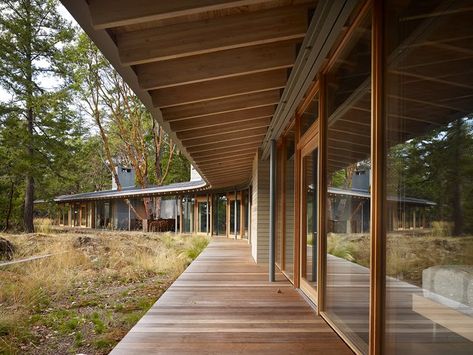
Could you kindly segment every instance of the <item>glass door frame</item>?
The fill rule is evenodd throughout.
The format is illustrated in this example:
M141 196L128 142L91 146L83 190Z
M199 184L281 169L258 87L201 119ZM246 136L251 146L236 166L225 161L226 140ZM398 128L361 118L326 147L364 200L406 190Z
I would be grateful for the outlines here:
M304 141L301 141L297 148L298 149L300 158L298 163L300 172L299 179L300 188L299 189L299 218L298 222L299 226L299 248L300 252L299 269L299 287L304 293L314 304L318 305L318 284L316 289L307 281L305 280L305 276L307 256L307 242L304 243L303 233L307 233L307 200L305 190L306 183L304 169L304 158L309 157L316 150L318 155L318 118L308 131L304 136ZM320 246L319 237L315 241L317 244L317 251L319 251ZM314 187L317 191L317 197L319 189L318 177L317 175L317 186ZM316 269L317 271L319 268L319 263L317 262ZM318 165L315 170L318 174ZM318 212L316 216L318 218ZM317 260L319 259L317 254Z
M303 188L305 185L305 179L303 167L304 158L317 149L320 156L319 142L319 117L321 117L320 93L319 90L320 84L318 79L312 85L303 101L298 108L296 112L296 167L295 171L296 177L296 195L299 201L296 205L296 245L297 247L295 261L295 286L300 288L303 292L315 305L319 306L319 299L321 292L319 281L320 277L321 260L320 258L322 245L320 236L317 238L317 291L303 278L306 261L304 257L307 253L306 249L306 245L302 246L302 233L306 233L306 200ZM301 117L312 101L319 94L318 116L310 127L302 134L301 131ZM318 155L317 178L317 194L318 198L317 203L318 207L317 220L317 225L320 226L320 206L319 208L320 200L320 157ZM318 235L321 236L319 228Z

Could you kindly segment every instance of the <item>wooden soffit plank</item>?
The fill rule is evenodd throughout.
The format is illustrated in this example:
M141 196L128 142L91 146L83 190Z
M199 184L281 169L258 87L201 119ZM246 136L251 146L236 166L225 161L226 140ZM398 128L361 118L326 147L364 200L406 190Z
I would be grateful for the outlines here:
M215 143L211 143L199 146L191 147L187 149L187 150L191 156L194 153L208 151L212 151L217 150L224 147L229 148L237 147L250 144L255 144L256 146L260 145L262 140L262 136L255 136L253 137L247 137L235 140L224 142Z
M263 118L241 122L233 123L222 125L215 127L210 127L192 130L187 131L183 132L177 134L178 138L183 142L189 139L193 139L213 136L221 134L228 133L243 131L265 127L269 127L270 119L268 116L267 118Z
M236 111L210 115L194 118L190 120L186 120L170 122L171 129L175 132L179 132L203 128L216 127L230 123L243 122L250 120L271 117L274 111L274 106L264 106L262 107L254 108Z
M175 17L188 16L204 12L224 10L229 8L274 2L274 0L191 0L168 1L147 0L89 0L89 7L94 28L101 29L132 25L152 21L163 20Z
M162 110L164 120L169 121L185 120L215 114L244 110L251 108L267 106L274 106L279 102L280 96L279 90L262 92L237 96L221 99L167 108Z
M287 69L281 69L264 72L245 75L229 78L213 80L205 82L149 91L155 107L163 108L200 102L209 100L225 98L244 94L275 90L284 88L287 78Z
M124 65L133 65L179 58L225 50L276 42L293 39L302 39L306 32L308 24L307 5L274 8L268 10L223 17L219 17L207 20L146 29L137 31L127 32L117 34L116 40L121 60Z
M202 164L210 162L220 162L225 161L230 159L230 160L242 158L246 158L253 159L254 157L254 151L250 151L246 153L228 153L222 156L218 157L213 157L198 159L194 159L197 165L198 164Z
M230 143L237 140L243 138L260 137L266 134L267 129L265 126L260 128L240 131L213 136L201 138L195 138L187 140L182 144L187 148L202 146L213 143Z
M138 65L135 68L141 88L149 91L150 90L202 82L218 79L227 78L248 74L292 67L294 63L296 54L295 41L286 41L282 42L261 45L234 49L165 61Z
M198 153L193 154L193 158L197 160L199 159L203 159L211 157L219 157L224 156L228 154L235 153L239 152L243 154L245 152L252 152L254 156L257 152L257 148L259 144L258 142L254 143L243 145L236 147L221 147L212 151L206 151Z

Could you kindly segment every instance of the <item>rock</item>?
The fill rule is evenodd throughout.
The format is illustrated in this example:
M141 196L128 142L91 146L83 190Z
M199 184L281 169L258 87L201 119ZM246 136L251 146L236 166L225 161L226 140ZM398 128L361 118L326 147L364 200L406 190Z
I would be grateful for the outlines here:
M467 265L437 265L423 270L422 277L422 285L423 289L444 297L467 306L473 307L473 266Z
M79 236L74 242L73 246L76 248L81 248L86 246L90 246L94 244L94 242L92 238L88 236Z
M14 245L9 241L8 240L1 237L0 238L0 260L12 260L14 255L15 249Z

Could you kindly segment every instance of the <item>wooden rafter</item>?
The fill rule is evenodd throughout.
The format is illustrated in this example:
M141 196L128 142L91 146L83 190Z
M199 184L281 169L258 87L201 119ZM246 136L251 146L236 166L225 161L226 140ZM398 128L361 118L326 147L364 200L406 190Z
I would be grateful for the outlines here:
M209 144L227 143L230 144L243 138L263 137L266 133L267 129L265 126L261 128L229 133L213 136L201 138L196 138L190 139L186 141L186 147L190 148L202 146Z
M147 22L167 19L175 17L187 16L210 11L218 11L230 8L247 6L251 5L268 3L275 0L190 0L168 1L140 0L128 1L130 0L89 0L89 6L93 24L96 29L101 29L138 24Z
M215 127L226 124L246 121L251 120L271 117L274 111L274 106L265 106L263 107L254 108L237 111L211 115L195 118L191 120L187 120L170 122L171 129L175 132L181 132L196 129Z
M270 118L262 118L258 119L241 122L233 123L222 125L215 127L203 128L191 130L176 134L180 139L184 142L189 139L193 139L214 136L221 134L232 133L254 129L268 127L270 122Z
M285 41L281 42L227 50L218 52L199 55L161 62L144 64L136 66L136 71L140 85L143 89L150 90L194 83L204 82L210 80L233 77L241 75L261 72L292 67L294 63L296 54L295 41Z
M239 95L281 89L285 86L288 74L286 69L280 69L271 71L239 76L230 78L220 79L194 84L191 84L168 88L150 91L150 94L156 107L165 108L175 106L195 103L209 100L225 98Z
M152 28L136 31L121 33L116 36L116 40L121 60L124 65L133 65L166 60L244 47L276 42L293 39L300 39L304 37L307 27L307 5L299 6L282 7L240 15L216 18L204 21L177 24L170 26Z
M252 137L247 137L235 140L231 142L227 142L211 143L199 146L189 148L188 150L191 155L198 152L210 151L214 151L221 148L230 148L239 147L244 145L253 144L256 146L260 145L264 135Z
M280 96L279 91L268 91L238 96L215 100L203 103L198 103L173 107L162 110L165 121L174 121L188 119L192 119L198 117L207 116L213 114L225 113L235 111L246 110L250 108L254 108L266 106L274 106L278 103Z

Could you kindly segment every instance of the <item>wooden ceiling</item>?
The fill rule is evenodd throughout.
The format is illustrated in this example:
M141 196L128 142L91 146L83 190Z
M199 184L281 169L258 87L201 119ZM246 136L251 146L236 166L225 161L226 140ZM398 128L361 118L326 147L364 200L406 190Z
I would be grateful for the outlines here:
M148 92L155 107L160 108L165 121L176 135L198 169L213 187L228 187L246 183L250 180L253 158L265 135L297 55L297 50L305 35L309 24L311 11L315 6L315 1L259 0L190 0L168 1L142 0L88 0L91 21L96 30L106 30L116 44L122 66L131 66L136 74L140 88Z

